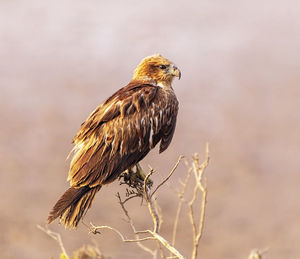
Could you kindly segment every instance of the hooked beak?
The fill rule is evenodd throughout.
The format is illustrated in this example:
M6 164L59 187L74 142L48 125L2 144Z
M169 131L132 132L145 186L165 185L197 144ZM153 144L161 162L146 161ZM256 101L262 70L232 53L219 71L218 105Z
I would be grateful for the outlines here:
M181 72L175 65L171 67L171 71L169 71L173 74L171 75L178 77L179 81L181 77Z

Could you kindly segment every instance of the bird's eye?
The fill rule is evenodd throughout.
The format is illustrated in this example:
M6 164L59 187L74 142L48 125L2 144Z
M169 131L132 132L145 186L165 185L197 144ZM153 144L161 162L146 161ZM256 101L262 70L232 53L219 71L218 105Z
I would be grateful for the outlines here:
M160 65L159 68L162 69L166 69L168 67L165 65Z

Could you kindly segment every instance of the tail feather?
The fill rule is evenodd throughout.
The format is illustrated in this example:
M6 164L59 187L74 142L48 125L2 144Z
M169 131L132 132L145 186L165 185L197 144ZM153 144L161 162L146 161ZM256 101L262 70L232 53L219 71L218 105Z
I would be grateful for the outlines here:
M59 217L61 222L67 227L72 228L76 228L80 220L85 214L90 207L95 197L95 194L101 189L101 185L91 188L88 186L78 188L70 187L61 197L54 206L49 215L48 220L48 225L54 220Z

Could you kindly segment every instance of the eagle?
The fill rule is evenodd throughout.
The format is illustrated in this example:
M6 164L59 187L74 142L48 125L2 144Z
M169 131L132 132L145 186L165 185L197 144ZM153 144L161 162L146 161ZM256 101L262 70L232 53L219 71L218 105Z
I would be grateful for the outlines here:
M96 194L102 186L110 183L117 179L125 171L137 165L159 142L159 154L167 149L173 137L178 110L178 101L172 87L174 77L181 78L181 72L173 63L159 54L145 57L135 70L132 79L127 86L121 88L95 109L81 126L73 140L74 146L71 152L73 156L70 163L68 178L70 182L70 187L60 198L49 213L48 224L59 217L62 224L67 228L76 228L80 220L91 206Z

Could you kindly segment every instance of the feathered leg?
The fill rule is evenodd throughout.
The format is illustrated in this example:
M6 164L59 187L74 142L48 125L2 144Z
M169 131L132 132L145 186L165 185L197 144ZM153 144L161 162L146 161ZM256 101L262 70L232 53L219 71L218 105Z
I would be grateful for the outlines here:
M136 167L136 171L133 170L133 167L130 168L122 173L122 174L119 178L119 179L123 178L124 181L123 184L125 183L126 184L130 187L138 190L138 192L142 193L143 188L144 184L144 181L146 177L146 175L141 167L138 162L135 167ZM150 188L152 187L153 183L153 181L149 178L148 177L147 183L147 187Z

